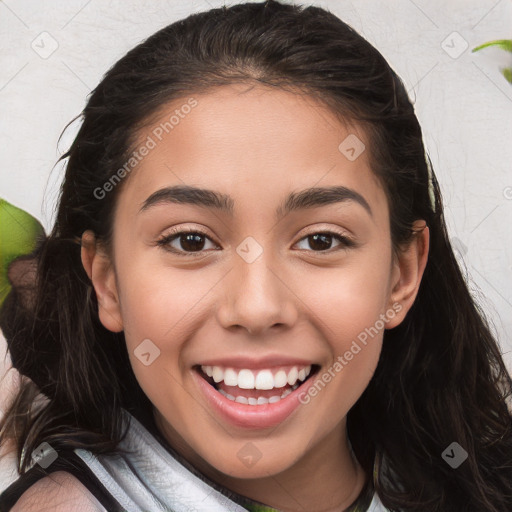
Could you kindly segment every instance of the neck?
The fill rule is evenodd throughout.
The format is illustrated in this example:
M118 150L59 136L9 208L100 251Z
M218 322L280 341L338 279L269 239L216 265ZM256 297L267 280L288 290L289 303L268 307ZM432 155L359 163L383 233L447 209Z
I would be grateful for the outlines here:
M339 430L331 433L332 439L324 439L321 443L311 447L303 458L296 464L285 471L267 478L249 480L245 479L237 479L224 475L221 482L217 477L215 480L237 493L270 506L284 512L296 512L306 510L315 510L315 512L342 512L354 502L364 487L366 479L366 475L363 469L351 453L347 437L339 435Z
M332 432L318 444L311 446L301 459L295 464L283 472L265 478L249 479L240 479L221 473L199 456L184 442L177 442L175 431L172 436L173 440L171 446L199 471L212 481L240 495L285 512L295 512L313 509L317 512L342 512L354 502L365 486L366 474L351 451L346 433L346 419ZM160 432L170 441L166 426L160 424L158 415L156 415L156 423Z

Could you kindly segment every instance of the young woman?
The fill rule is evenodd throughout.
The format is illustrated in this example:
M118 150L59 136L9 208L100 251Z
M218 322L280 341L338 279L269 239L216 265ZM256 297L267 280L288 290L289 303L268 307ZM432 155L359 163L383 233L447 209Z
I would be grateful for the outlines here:
M2 422L1 442L15 438L20 476L0 497L0 510L81 510L175 511L264 510L299 511L511 511L512 507L512 382L484 316L470 295L448 240L439 187L424 150L420 126L403 84L378 51L348 26L326 10L267 1L210 10L167 26L133 49L110 70L88 99L79 133L64 158L68 160L54 230L23 263L36 274L34 287L14 285L0 313L13 364L26 379Z

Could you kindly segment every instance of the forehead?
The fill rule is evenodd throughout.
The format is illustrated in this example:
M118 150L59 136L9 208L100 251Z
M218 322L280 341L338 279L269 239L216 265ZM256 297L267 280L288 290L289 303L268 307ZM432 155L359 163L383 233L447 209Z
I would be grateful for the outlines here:
M136 164L120 199L139 209L146 198L160 188L175 185L196 186L228 192L235 199L235 213L242 202L247 206L249 197L261 206L280 203L283 194L296 189L342 185L364 193L366 200L378 206L386 199L379 181L369 167L368 138L360 126L341 121L331 110L311 97L259 85L253 86L238 84L216 88L207 92L183 97L166 104L138 134L135 151L145 146L149 148Z

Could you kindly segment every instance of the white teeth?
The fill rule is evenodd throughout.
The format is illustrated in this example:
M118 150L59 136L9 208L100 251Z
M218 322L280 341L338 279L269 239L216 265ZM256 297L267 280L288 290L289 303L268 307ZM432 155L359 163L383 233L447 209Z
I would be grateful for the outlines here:
M235 400L235 397L227 393L221 389L218 390L218 391L227 398L233 401Z
M287 375L285 371L281 370L279 371L278 371L274 377L274 387L279 388L286 386L287 382Z
M229 386L237 386L238 384L238 375L233 369L229 368L225 370L224 375L224 383Z
M311 364L299 370L297 366L292 367L288 372L280 370L274 375L270 369L266 369L255 372L248 369L243 369L239 371L232 368L225 368L218 366L201 366L202 371L209 377L212 377L215 383L223 381L227 386L234 387L238 387L242 389L251 389L270 390L276 388L282 388L288 385L293 386L299 381L303 381L308 377L311 372Z
M274 378L270 370L262 370L258 372L255 382L255 388L262 390L269 390L274 388Z
M245 369L243 370L242 370L238 373L238 386L242 389L254 389L255 383L254 375L253 375L252 371ZM233 384L236 386L237 384Z
M292 385L297 381L298 377L298 371L297 367L293 367L288 374L288 378L287 381L289 385Z
M243 396L239 396L235 397L221 389L218 390L221 394L230 400L238 403L247 404L253 406L261 405L271 403L275 403L283 399L287 396L293 391L298 388L299 384L295 384L291 389L289 388L284 391L280 396L276 395L268 398L264 397L258 397L257 399L253 397L248 398Z
M214 366L213 368L212 375L213 378L216 383L217 383L223 380L224 378L224 374L223 370L219 367L218 366Z
M288 388L288 389L285 390L281 396L281 398L284 398L289 395L292 391L292 390Z

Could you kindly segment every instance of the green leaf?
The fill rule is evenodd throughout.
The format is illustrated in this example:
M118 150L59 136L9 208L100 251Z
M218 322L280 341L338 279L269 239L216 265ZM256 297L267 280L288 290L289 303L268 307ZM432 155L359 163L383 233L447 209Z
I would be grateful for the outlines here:
M501 72L507 81L512 84L512 67L507 67L509 68L504 68L500 69Z
M44 229L38 220L28 213L21 209L16 207L5 200L0 199L0 307L11 288L8 278L8 267L17 257L31 253L34 249L36 245L38 237L44 234Z
M490 41L478 46L471 51L475 52L488 47L495 46L512 53L512 40L511 40L501 39L503 40L498 40Z

